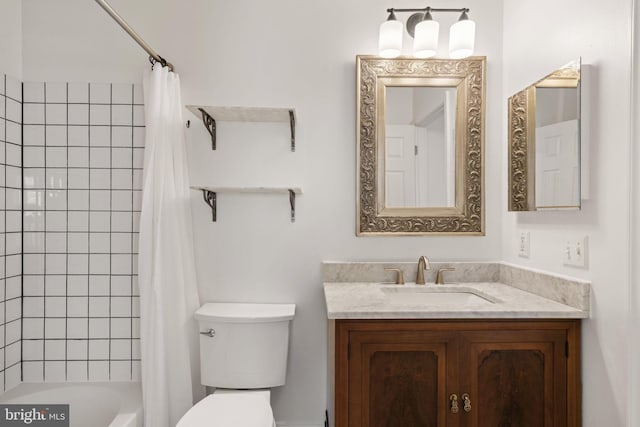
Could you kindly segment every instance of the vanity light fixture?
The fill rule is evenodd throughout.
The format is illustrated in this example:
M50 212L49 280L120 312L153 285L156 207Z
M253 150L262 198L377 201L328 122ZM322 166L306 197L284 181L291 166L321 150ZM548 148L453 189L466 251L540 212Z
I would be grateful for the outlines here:
M426 7L422 9L401 9L391 8L387 9L389 15L387 20L380 25L379 36L379 56L386 58L394 58L401 55L403 36L402 32L403 24L396 17L395 12L414 12L407 20L406 28L408 33L413 37L413 56L420 58L427 58L435 56L438 47L439 23L433 20L431 12L455 12L461 14L459 20L450 27L449 40L449 57L455 59L461 59L472 55L474 50L475 36L475 22L468 18L469 8L447 9Z

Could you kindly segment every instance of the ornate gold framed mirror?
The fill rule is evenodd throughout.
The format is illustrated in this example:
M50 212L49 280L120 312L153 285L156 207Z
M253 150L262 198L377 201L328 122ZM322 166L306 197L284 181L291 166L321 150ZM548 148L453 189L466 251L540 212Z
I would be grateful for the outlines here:
M581 138L580 131L581 114L580 103L581 61L578 59L567 64L510 97L508 101L509 145L509 180L508 211L578 210L581 206Z
M484 235L484 164L485 80L486 58L480 57L452 60L403 58L387 59L371 56L357 56L357 235L420 235L429 234Z

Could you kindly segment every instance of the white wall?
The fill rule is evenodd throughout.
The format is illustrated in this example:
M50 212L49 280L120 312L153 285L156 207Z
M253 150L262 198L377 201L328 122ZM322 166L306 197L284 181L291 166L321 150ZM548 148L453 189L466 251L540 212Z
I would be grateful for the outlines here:
M627 361L630 337L627 328L629 296L630 172L630 84L632 12L630 0L616 0L603 8L601 2L575 0L559 2L545 0L534 2L523 0L504 1L504 99L558 67L579 56L593 69L592 81L583 85L583 89L591 99L591 115L582 121L590 140L588 172L590 183L590 199L583 202L582 211L566 212L505 213L507 181L503 186L503 258L510 262L592 280L593 284L592 315L583 325L583 426L588 427L627 425L627 412L632 402L629 398ZM584 236L589 235L589 269L575 269L561 265L561 252L566 239ZM520 230L531 231L531 259L516 258L516 245ZM506 111L503 116L506 130Z
M22 13L21 0L2 0L0 19L0 73L4 73L21 80L22 74Z
M285 198L257 196L218 196L218 222L214 224L200 194L194 193L193 200L199 285L204 300L293 301L298 307L293 329L287 386L274 393L276 419L290 424L320 424L325 406L326 320L319 268L322 260L413 260L423 253L437 260L497 260L501 251L501 178L503 114L501 44L501 0L482 0L471 12L478 25L477 54L488 56L486 149L486 237L355 238L355 55L376 53L378 27L392 2L358 0L305 3L290 0L217 2L197 0L186 3L168 0L112 0L112 4L157 51L175 64L183 83L183 102L190 104L277 106L295 106L298 119L296 153L288 152L288 128L275 125L219 125L218 152L209 150L208 135L193 115L189 138L192 183L208 184L301 185L306 193L298 199L297 220L293 225L288 221L288 202ZM24 80L47 81L136 81L147 66L145 55L93 2L82 0L31 0L23 2L24 28ZM442 55L446 51L448 27L457 17L440 14ZM432 2L431 7L447 7L447 0Z

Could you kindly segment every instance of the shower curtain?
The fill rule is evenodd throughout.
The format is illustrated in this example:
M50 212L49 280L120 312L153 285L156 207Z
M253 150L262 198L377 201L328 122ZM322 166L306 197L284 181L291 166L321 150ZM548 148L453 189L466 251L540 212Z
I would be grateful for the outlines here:
M145 74L143 79L146 131L144 156L143 187L139 242L139 270L141 342L141 370L145 427L174 427L180 418L192 405L202 392L199 375L198 329L193 315L199 304L196 281L189 195L187 163L179 75L157 65Z

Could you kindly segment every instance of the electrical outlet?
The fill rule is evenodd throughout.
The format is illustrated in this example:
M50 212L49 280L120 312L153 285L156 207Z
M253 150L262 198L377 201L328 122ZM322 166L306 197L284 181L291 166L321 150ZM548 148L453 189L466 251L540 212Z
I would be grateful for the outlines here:
M574 239L569 239L565 242L562 252L563 265L582 268L587 268L588 262L588 236L583 236L585 237Z
M517 253L519 257L526 258L530 258L530 232L520 232L518 240L518 244Z

